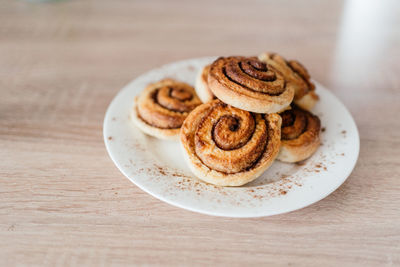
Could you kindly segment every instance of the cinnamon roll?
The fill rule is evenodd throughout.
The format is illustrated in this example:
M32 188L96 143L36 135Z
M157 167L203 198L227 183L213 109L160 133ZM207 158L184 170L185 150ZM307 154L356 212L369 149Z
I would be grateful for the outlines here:
M295 106L293 108L280 114L282 118L281 139L281 145L280 152L277 159L286 162L297 162L305 159L311 156L318 148L320 144L320 121L318 117L305 110Z
M196 79L195 88L196 92L200 99L203 103L213 100L215 97L213 93L211 91L208 86L208 76L210 68L210 65L208 65L201 69L201 70L198 74L197 78Z
M133 122L145 133L158 138L165 139L178 139L180 128L183 122L190 112L197 106L201 104L200 100L197 96L193 87L185 83L173 80L174 79L165 79L158 82L148 85L145 89L139 96L135 98L134 104L131 115Z
M253 113L239 109L224 103L219 100L214 100L199 106L189 114L182 126L180 135L180 139L186 161L194 174L199 178L209 183L224 186L239 186L247 183L259 177L272 163L278 154L280 145L280 139L281 119L279 115L275 114L266 115Z
M292 85L295 91L294 103L300 107L306 110L311 110L319 99L318 95L315 92L315 85L311 81L310 76L306 68L299 62L295 60L287 60L281 56L275 53L265 52L267 53L262 53L259 57L260 60L267 63L271 65L280 71L284 76L288 84Z
M224 102L238 108L253 112L262 113L273 113L282 111L289 106L293 99L294 95L294 90L285 80L282 74L272 66L259 60L255 57L221 57L212 63L208 77L208 85L215 96Z

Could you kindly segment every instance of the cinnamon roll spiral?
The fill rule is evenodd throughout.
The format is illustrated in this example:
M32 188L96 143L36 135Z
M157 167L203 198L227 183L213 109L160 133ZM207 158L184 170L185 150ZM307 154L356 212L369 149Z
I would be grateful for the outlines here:
M253 113L235 108L218 100L215 100L201 105L191 112L184 122L181 129L180 138L186 161L194 174L199 178L207 182L218 185L227 186L239 186L249 182L255 179L259 176L269 167L276 157L279 151L280 141L281 117L276 114L265 115Z
M318 117L305 110L295 106L293 108L280 114L282 118L281 139L281 145L280 152L277 159L286 162L297 162L305 159L311 156L316 151L320 144L320 121Z
M213 93L211 91L208 85L208 76L210 68L210 65L208 65L201 69L201 70L198 74L196 79L195 88L196 92L200 99L203 103L213 100L215 97Z
M195 92L194 88L187 84L182 82L176 81L172 79L165 79L158 82L148 85L145 89L139 96L135 98L134 105L132 111L132 118L135 124L144 132L150 135L163 139L177 139L181 125L189 113L192 110L201 103Z
M253 112L262 113L273 113L282 111L289 106L293 99L294 95L294 90L285 80L282 74L272 66L260 61L255 57L229 57L225 58L221 57L212 63L208 77L208 85L215 96L224 102L238 108Z
M275 53L265 52L267 53L262 53L259 57L260 60L266 63L271 65L280 71L284 76L286 80L295 90L294 103L300 107L306 110L311 110L319 99L317 94L315 92L315 85L311 81L310 75L305 67L299 62L295 60L287 60L281 56Z

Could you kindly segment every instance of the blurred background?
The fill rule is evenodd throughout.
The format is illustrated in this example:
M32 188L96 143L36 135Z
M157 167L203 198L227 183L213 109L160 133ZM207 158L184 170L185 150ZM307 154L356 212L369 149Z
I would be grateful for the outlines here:
M374 75L373 83L388 82L389 76L399 72L399 11L398 1L351 0L341 1L244 1L155 1L95 0L24 1L2 0L0 4L0 80L3 95L2 116L11 119L33 119L47 115L49 120L61 120L76 114L73 120L87 123L87 117L81 114L94 109L102 112L89 115L98 121L102 119L104 110L114 94L137 75L168 62L189 58L216 55L256 55L263 51L276 51L290 59L299 59L307 68L313 77L338 93L347 104L352 100L344 97L347 90L362 90L366 98L371 81L365 84L365 75ZM50 115L47 108L38 109L31 104L39 99L43 102L48 98L54 98L57 102L42 104L54 106L51 108L65 110L64 114ZM6 108L23 98L25 102L24 111ZM359 108L360 103L352 101L350 109ZM87 102L85 110L81 110L80 100Z

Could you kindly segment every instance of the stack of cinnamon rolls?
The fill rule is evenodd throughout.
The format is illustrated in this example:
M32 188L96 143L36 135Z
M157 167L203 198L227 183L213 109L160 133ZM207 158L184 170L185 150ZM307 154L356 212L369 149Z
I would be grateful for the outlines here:
M145 133L161 139L179 139L186 162L195 176L206 182L223 186L241 186L255 179L271 166L275 159L291 163L301 161L311 156L320 146L320 119L310 112L318 100L318 95L307 71L298 61L286 59L275 53L264 53L256 57L248 57L236 56L219 58L201 70L195 82L195 88L185 83L171 79L165 79L151 84L135 99L131 117L136 125Z

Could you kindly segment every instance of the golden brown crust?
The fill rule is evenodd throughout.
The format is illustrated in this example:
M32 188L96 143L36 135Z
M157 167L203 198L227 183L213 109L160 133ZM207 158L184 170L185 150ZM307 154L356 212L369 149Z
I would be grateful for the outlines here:
M238 109L224 103L219 100L215 100L201 105L190 113L182 126L180 136L181 143L186 160L193 173L199 178L207 182L218 185L227 186L239 186L249 182L260 176L272 163L279 152L281 119L279 115L275 114L264 115L252 113Z
M134 101L134 104L131 110L131 118L135 125L142 131L147 134L155 137L160 139L169 140L178 140L179 136L180 128L172 129L164 129L155 127L150 125L143 120L141 118L138 114L137 109L137 96Z
M148 134L159 138L170 139L179 134L179 130L183 122L191 110L202 103L195 93L194 88L187 84L182 82L176 81L172 79L165 79L158 82L148 85L145 89L139 96L135 98L134 105L131 113L133 122L142 130Z
M213 100L215 97L213 93L211 91L208 85L208 76L210 68L210 65L206 65L198 74L196 79L195 88L197 94L203 103Z
M318 100L318 96L315 92L315 85L311 81L310 76L306 68L299 62L295 60L287 60L278 54L269 52L266 52L259 55L259 60L263 61L271 65L280 71L284 76L287 82L292 85L295 91L294 102L302 108L307 110L311 110Z
M212 63L208 77L208 85L215 96L224 102L238 108L253 112L262 113L273 113L282 111L289 106L293 99L294 95L294 88L287 84L282 74L272 66L264 63L253 57L249 58L243 57L229 57L225 58L221 57Z
M301 161L311 156L318 148L320 144L320 121L318 117L305 110L298 107L294 107L290 110L288 110L280 114L282 118L281 141L281 148L277 159L286 162L296 162Z
M316 91L310 91L302 97L294 101L295 104L303 109L308 110L306 111L311 111L312 109L318 101L319 100L319 96L314 92Z

